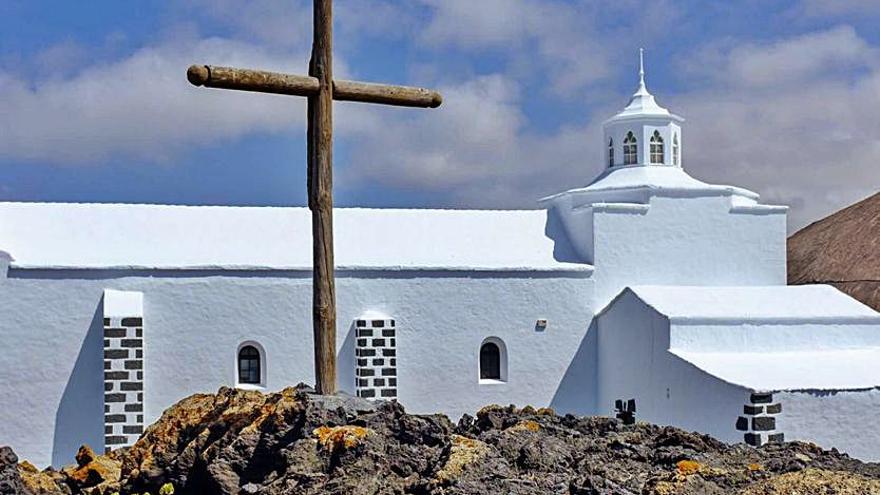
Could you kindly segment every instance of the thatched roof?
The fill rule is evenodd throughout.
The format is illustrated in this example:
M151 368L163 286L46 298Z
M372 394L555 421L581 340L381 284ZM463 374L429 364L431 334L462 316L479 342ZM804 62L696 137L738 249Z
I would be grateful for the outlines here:
M788 239L788 280L790 284L827 283L836 287L875 309L880 311L880 192L812 224L797 232Z

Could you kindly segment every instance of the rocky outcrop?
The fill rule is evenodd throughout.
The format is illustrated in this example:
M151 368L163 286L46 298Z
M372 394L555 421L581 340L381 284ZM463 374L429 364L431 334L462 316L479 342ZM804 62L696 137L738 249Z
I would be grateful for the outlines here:
M456 425L443 415L410 415L396 402L372 403L358 398L314 396L303 386L271 394L222 388L217 394L196 394L169 408L132 448L102 461L122 461L117 485L113 484L113 466L98 470L98 456L83 450L77 467L59 471L71 493L107 492L118 487L121 493L166 493L173 487L176 494L541 494L668 494L877 493L880 465L859 462L842 454L803 443L772 444L756 449L743 445L727 445L705 435L646 424L625 425L611 418L560 416L548 409L487 406L473 417L465 416Z
M0 495L8 495L27 494L29 493L24 486L19 472L17 468L18 458L11 448L5 446L0 448Z

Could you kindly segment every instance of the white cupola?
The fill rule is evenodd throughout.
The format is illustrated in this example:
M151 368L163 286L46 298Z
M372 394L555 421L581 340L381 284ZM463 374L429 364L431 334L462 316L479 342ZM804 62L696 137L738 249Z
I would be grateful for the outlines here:
M685 120L657 104L653 95L647 90L645 79L643 49L640 49L639 86L628 104L621 112L604 122L605 163L608 168L656 166L681 166L682 146L681 123Z

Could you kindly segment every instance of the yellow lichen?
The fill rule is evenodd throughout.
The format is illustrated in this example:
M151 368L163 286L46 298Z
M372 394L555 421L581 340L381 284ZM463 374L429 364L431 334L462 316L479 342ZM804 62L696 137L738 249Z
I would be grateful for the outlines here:
M537 408L536 414L539 415L547 415L551 416L555 415L555 413L554 409L547 407L542 407L538 409Z
M449 457L444 465L436 474L436 480L441 483L449 482L458 478L468 465L480 460L488 454L489 448L486 444L477 440L457 435L452 435L452 446Z
M510 428L511 431L527 431L536 432L540 430L541 426L537 422L530 420L522 420L515 425Z
M701 464L695 461L691 460L680 460L676 465L677 469L679 473L686 476L699 472L702 468Z
M759 464L755 463L750 463L748 466L748 470L751 471L761 471L763 470L763 466Z
M333 427L322 426L314 430L313 434L317 439L319 444L324 448L331 451L353 448L360 444L361 440L372 434L372 430L359 426L346 425Z

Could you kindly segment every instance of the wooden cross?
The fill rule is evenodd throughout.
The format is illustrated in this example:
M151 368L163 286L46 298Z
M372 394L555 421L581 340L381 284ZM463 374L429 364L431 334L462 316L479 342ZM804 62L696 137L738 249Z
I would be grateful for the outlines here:
M313 318L316 388L318 394L333 394L336 389L336 322L332 212L332 100L354 101L412 107L435 108L441 104L442 98L438 92L419 88L337 80L332 79L332 0L313 0L313 43L308 76L204 65L192 65L187 72L188 81L197 86L308 97L307 121L308 157L308 202L312 215L313 253Z

